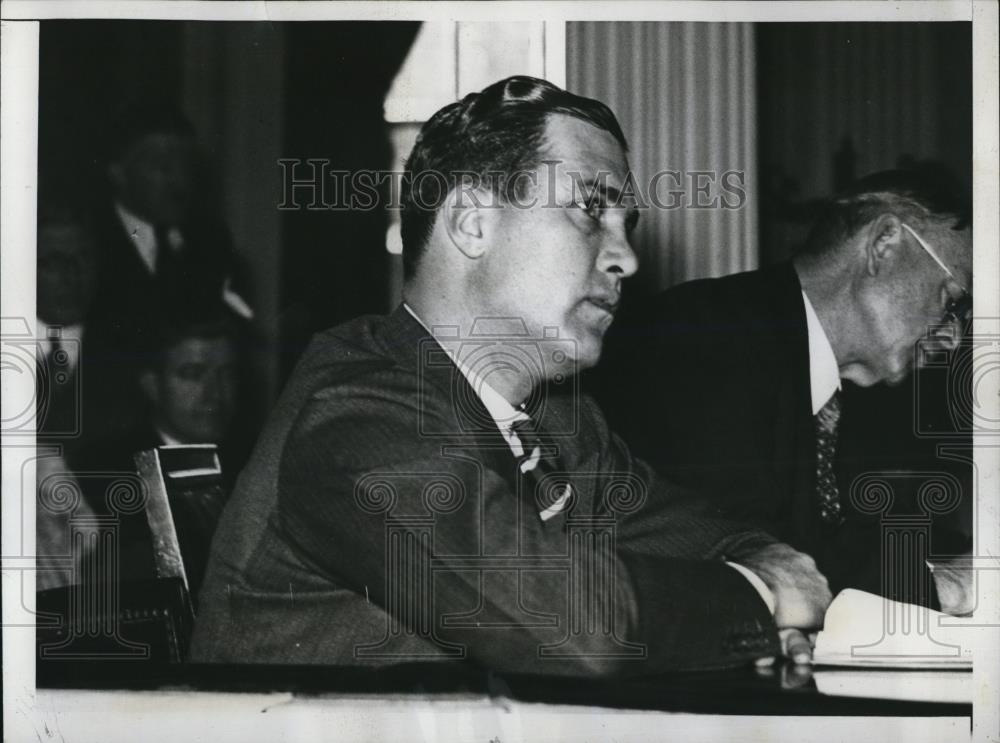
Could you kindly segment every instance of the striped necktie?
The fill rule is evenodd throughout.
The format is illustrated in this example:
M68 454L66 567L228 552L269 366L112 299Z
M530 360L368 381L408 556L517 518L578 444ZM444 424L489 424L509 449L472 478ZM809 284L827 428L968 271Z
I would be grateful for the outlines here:
M524 485L532 495L531 501L536 507L542 521L547 521L562 512L569 506L572 495L572 487L566 479L552 476L561 471L561 466L555 455L557 448L535 425L530 418L526 417L511 423L511 428L521 442L523 453L517 460L519 471L525 480Z
M816 445L816 489L819 502L820 515L823 521L829 524L838 524L842 522L840 497L834 469L840 416L840 394L838 390L815 416Z

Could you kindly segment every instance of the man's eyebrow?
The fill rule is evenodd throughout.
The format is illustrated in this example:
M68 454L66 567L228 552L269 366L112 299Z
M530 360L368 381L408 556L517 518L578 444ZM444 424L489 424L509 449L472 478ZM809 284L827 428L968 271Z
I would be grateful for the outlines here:
M610 202L620 206L625 205L622 203L623 191L615 186L607 185L604 179L590 178L582 180L577 180L576 185L584 191L584 195L591 199L595 194L595 187L604 202Z

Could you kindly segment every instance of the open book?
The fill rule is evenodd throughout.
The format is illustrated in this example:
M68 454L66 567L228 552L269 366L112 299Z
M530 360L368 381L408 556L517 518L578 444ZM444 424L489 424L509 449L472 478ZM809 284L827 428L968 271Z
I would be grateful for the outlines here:
M939 619L948 615L918 606L894 601L858 590L848 589L841 592L830 605L825 616L824 629L817 636L813 657L814 665L896 668L935 668L972 669L972 656L968 631L956 626L940 626Z

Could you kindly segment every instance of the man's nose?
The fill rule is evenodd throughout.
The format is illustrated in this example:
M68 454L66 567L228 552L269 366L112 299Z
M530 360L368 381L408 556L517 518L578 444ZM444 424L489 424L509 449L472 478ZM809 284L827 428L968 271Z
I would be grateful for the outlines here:
M625 235L611 239L603 246L599 261L598 267L601 271L615 274L623 278L631 277L638 270L638 257L629 243Z

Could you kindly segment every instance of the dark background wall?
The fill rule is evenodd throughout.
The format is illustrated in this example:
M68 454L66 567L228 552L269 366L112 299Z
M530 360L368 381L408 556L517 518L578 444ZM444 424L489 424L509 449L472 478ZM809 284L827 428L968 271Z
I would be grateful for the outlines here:
M761 253L763 262L784 259L804 237L815 212L815 201L865 174L903 164L931 160L946 167L971 190L972 156L972 51L970 22L944 23L789 23L757 24L758 143L761 192Z
M158 97L173 101L180 101L183 72L180 62L182 45L182 23L125 21L45 21L41 23L39 71L39 162L41 180L85 193L102 182L100 159L112 110L129 96Z
M388 170L392 162L392 151L383 114L383 100L417 33L418 23L331 23L291 24L286 31L287 51L285 77L287 97L284 158L327 158L334 170L355 171L367 169ZM284 214L284 235L287 247L283 263L283 294L289 314L288 330L294 347L305 339L301 336L362 313L385 312L388 301L388 255L384 244L389 215L383 209L332 211L289 211ZM348 190L337 197L349 200L355 191Z

